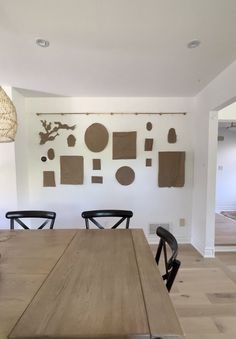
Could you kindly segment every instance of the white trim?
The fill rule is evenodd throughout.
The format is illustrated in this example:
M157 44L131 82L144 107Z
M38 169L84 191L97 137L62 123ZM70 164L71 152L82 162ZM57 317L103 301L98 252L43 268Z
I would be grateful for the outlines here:
M221 211L232 211L236 210L236 205L234 204L217 204L216 207L216 212L220 214Z
M192 246L203 256L204 256L204 249L200 246L202 245L192 242L191 241Z
M207 258L214 258L215 256L215 248L213 247L206 247L204 251L204 257Z
M213 247L208 247L202 248L200 244L192 243L191 243L194 248L205 258L214 258L215 256L215 248Z
M213 247L207 247L203 249L199 245L191 243L190 239L186 238L188 237L180 237L182 236L176 237L176 239L179 244L191 244L203 257L208 258L214 258L216 249ZM157 245L159 242L158 237L151 236L147 236L147 240L150 245ZM222 250L218 250L219 246L215 248L217 248L217 251L221 251ZM226 246L228 249L232 247L229 246ZM234 250L231 251L235 251L236 253L236 245ZM221 245L220 247L222 247Z
M175 236L176 239L179 244L190 244L191 242L190 243L190 238L189 238L186 236ZM155 235L156 236L150 235L148 235L147 238L148 243L151 244L155 244L155 245L159 243L159 238Z
M218 245L220 246L215 246L215 252L236 252L236 246L232 245L233 246L224 246Z

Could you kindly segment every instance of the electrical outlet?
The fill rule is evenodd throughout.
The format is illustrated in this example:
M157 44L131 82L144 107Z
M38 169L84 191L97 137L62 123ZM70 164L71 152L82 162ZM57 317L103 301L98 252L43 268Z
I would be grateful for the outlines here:
M180 227L184 227L186 223L185 218L180 218L179 221L179 225Z
M218 136L218 141L224 141L224 136Z

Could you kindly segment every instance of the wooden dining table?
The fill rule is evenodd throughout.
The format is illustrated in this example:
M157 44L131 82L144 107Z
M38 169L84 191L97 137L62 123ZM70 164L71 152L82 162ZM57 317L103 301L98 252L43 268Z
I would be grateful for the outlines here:
M109 339L139 339L146 338L183 339L184 337L180 324L170 298L142 229L91 230L73 229L62 230L22 230L0 231L0 339L12 338L17 339L49 338L60 339L86 339L90 338Z

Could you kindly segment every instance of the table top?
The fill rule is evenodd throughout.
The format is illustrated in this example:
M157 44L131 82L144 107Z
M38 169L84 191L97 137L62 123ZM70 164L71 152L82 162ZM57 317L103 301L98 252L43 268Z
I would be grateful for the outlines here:
M184 337L176 314L142 229L118 229L114 230L63 230L15 231L0 231L0 251L1 255L0 264L1 281L0 296L0 308L5 311L0 313L0 338L56 338L60 339L81 338L117 339L128 338L133 339L152 338L179 339Z

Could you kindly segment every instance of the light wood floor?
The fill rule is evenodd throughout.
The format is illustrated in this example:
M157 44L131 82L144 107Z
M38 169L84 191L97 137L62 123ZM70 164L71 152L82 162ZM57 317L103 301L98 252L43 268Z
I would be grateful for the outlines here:
M205 259L190 245L180 245L179 258L182 264L170 295L172 299L187 339L236 339L236 253L217 253L216 259ZM154 254L156 250L154 245L151 245Z
M235 221L220 214L216 213L215 220L215 245L236 245L236 221Z

